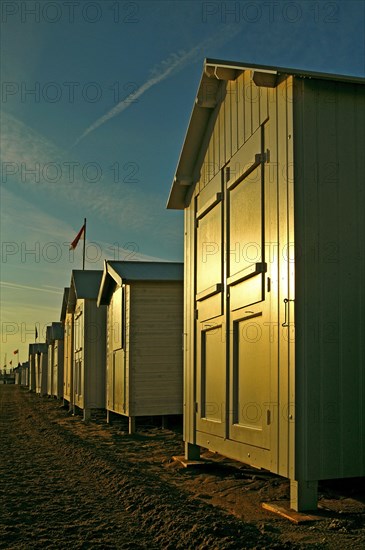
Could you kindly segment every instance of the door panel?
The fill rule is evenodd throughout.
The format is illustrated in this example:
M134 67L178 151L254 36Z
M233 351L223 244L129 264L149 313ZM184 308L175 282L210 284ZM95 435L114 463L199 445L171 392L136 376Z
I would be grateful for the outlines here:
M230 429L230 437L235 440L267 449L270 447L270 425L272 421L270 407L270 342L268 336L268 327L265 323L266 316L264 311L258 310L255 314L236 313L232 317L232 336L231 346L233 370L233 392L232 423Z
M230 407L232 414L229 426L229 438L250 445L266 449L270 448L270 431L272 419L270 408L271 360L270 342L268 336L268 322L270 322L270 294L265 291L267 266L265 260L265 209L269 205L265 204L264 139L264 126L248 141L252 141L252 146L246 146L247 156L244 161L246 171L235 180L231 179L227 186L227 241L229 245L228 272L227 284L228 288L229 332L229 352L231 368Z
M124 350L120 349L113 352L113 362L114 384L114 407L116 411L121 413L125 412L125 371Z
M262 222L263 214L262 209L261 166L259 166L229 192L229 234L230 246L229 277L250 267L258 262L262 262L262 232L263 226Z
M220 201L216 205L198 219L197 224L197 251L196 255L197 265L197 299L200 300L209 296L220 290L219 285L221 285L222 273L222 206Z
M201 196L196 202L196 211L199 206L196 216L196 249L195 256L197 269L195 307L197 314L196 328L197 332L197 361L199 365L197 383L197 429L223 437L225 432L226 406L226 351L225 326L222 315L223 311L223 287L222 283L223 265L223 205L222 194L216 190L216 178L214 193L208 193L209 189L204 189L204 196L209 198L204 203Z
M205 323L201 323L199 335L199 343L198 350L201 368L201 374L198 386L198 411L197 426L198 430L223 436L225 431L226 383L226 347L224 331L224 325L219 317L215 322Z
M83 371L84 353L84 325L85 321L83 308L81 304L75 314L74 331L74 377L75 375L74 384L74 391L76 404L82 407L84 402L84 375Z

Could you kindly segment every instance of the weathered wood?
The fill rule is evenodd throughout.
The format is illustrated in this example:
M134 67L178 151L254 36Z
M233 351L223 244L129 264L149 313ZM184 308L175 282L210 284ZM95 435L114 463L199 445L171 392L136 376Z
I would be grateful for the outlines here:
M304 513L298 512L290 508L289 509L289 504L285 505L285 504L281 502L279 504L272 502L267 503L262 503L261 505L263 509L267 510L287 519L296 524L302 524L310 522L317 521L323 519L320 516L310 515Z

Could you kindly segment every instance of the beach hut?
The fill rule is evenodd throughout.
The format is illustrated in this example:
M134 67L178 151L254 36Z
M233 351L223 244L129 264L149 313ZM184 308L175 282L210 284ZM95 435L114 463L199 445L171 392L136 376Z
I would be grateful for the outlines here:
M84 420L90 419L92 409L105 409L105 354L106 344L105 340L106 306L97 307L97 298L103 272L98 270L73 270L68 298L67 311L73 314L73 387L72 396L73 406L83 410Z
M14 379L14 384L16 385L20 385L21 383L21 365L19 364L18 366L13 369Z
M185 426L186 458L198 459L201 446L291 479L291 508L304 511L317 507L317 480L365 476L365 359L364 346L365 322L364 221L365 79L233 62L206 60L182 151L168 201L168 208L185 210Z
M24 361L20 366L20 382L19 382L21 386L29 386L29 361Z
M183 321L183 263L116 261L107 261L104 266L104 270L98 297L98 307L107 306L107 363L106 404L108 419L110 411L129 417L129 432L133 432L135 428L135 418L139 416L160 416L182 414L182 343Z
M39 387L38 380L38 375L36 372L36 359L37 353L41 353L41 352L46 350L46 344L40 343L35 342L30 344L28 349L29 365L29 390L35 392L38 385Z
M64 289L60 318L63 327L64 335L64 358L63 381L63 404L68 407L71 412L73 409L73 337L73 314L68 308L69 286Z
M28 345L28 352L29 374L29 390L31 391L35 391L35 355L34 348L35 344L33 343Z
M47 394L60 399L63 395L63 374L64 352L64 331L62 322L53 322L46 330L46 338L48 346L48 367L47 390Z
M48 347L47 343L40 343L36 345L35 350L35 392L41 396L47 396L48 376Z
M21 367L20 384L23 386L29 386L29 361L27 361L22 363Z
M51 329L51 325L50 325L46 327L46 341L48 350L48 354L47 377L47 395L50 396L52 395L52 387L53 365L53 361L52 344Z
M52 323L53 341L53 368L52 391L52 395L58 399L60 399L63 397L64 365L64 332L62 323L58 322L56 323Z

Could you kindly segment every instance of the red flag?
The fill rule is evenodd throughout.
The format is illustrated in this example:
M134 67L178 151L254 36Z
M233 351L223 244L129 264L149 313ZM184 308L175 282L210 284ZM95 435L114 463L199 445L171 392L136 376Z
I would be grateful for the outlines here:
M19 350L18 349L13 352L14 355L19 353Z
M70 246L70 250L73 249L75 249L80 239L84 233L85 229L85 224L84 224L78 233L75 238L71 243Z
M9 364L12 365L12 361L10 361Z

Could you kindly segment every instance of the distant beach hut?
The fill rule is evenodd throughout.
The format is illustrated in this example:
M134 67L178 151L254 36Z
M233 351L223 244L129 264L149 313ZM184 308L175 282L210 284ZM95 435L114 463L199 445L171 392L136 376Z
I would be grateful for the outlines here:
M183 264L163 262L138 262L106 261L98 297L98 306L107 305L107 365L106 404L108 421L112 412L129 417L129 432L133 432L135 428L135 418L139 416L160 416L182 414L183 362L182 348L183 326Z
M14 384L19 385L21 384L21 365L19 364L18 366L13 369L14 379Z
M28 349L29 367L29 373L28 377L29 381L29 390L36 392L37 390L37 383L38 377L36 371L36 359L37 353L41 353L42 351L46 351L46 344L40 343L35 342L30 344Z
M71 280L67 306L67 311L73 315L73 335L72 350L73 354L72 393L72 398L73 407L83 410L84 420L90 419L92 409L105 409L105 354L106 344L105 340L106 306L97 308L97 298L103 271L94 270L73 270Z
M48 347L48 366L47 389L47 394L52 397L61 398L63 395L63 369L64 359L63 355L64 351L64 342L63 344L64 337L63 324L60 322L54 322L49 326L47 328L47 336L46 336Z
M46 327L46 341L48 349L48 354L47 375L47 395L51 397L52 391L52 387L53 365L53 355L52 351L51 334L51 325L50 325Z
M47 395L47 389L48 367L48 348L47 343L38 343L36 348L35 357L35 392L41 396Z
M73 312L68 310L69 287L65 287L63 296L60 319L63 327L64 337L64 358L63 381L63 399L64 405L69 407L69 411L73 409L73 334Z
M27 362L23 362L21 366L20 383L23 386L29 386L29 361L25 361Z

